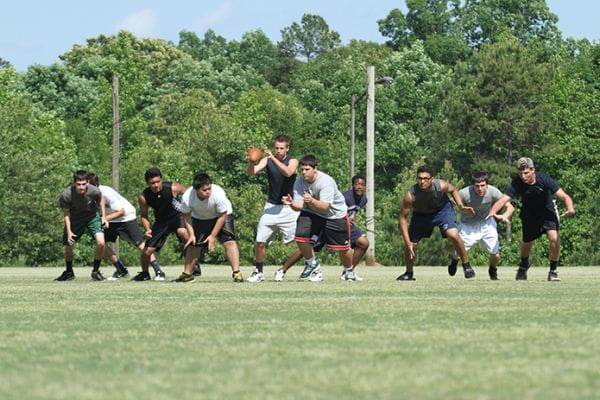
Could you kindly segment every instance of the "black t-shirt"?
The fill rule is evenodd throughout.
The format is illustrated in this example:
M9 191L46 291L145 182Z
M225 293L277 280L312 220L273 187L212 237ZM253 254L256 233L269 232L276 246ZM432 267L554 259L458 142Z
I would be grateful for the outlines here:
M555 213L554 195L560 188L558 184L544 173L535 171L536 181L533 185L529 185L523 182L520 177L514 178L512 182L506 187L505 194L512 198L520 197L522 201L522 206L520 214L521 218L534 218L543 216L547 212Z
M153 192L148 186L142 193L148 205L154 210L154 214L156 221L166 221L176 216L181 212L178 209L179 201L173 197L172 190L172 182L163 182L162 190L157 193Z
M282 204L282 197L286 195L292 195L294 183L296 179L296 173L287 178L272 160L268 158L266 168L269 183L268 192L268 202L272 204ZM288 166L291 159L290 155L280 162Z

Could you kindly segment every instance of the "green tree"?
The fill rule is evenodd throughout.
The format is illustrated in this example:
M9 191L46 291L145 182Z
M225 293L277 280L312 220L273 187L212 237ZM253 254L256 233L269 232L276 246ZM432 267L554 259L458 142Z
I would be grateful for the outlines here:
M313 60L318 56L339 46L341 42L339 33L331 30L322 16L310 14L304 14L301 19L301 24L295 22L290 26L281 30L282 37L278 45L279 50L286 56L295 58L298 57L308 60Z

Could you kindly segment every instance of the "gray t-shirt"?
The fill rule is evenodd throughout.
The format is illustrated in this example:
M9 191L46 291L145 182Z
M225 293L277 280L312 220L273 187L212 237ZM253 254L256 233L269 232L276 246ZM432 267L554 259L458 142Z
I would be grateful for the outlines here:
M486 193L482 196L477 195L472 184L460 190L459 194L465 206L472 207L475 211L475 215L465 214L467 213L461 213L461 223L470 224L480 223L480 222L484 221L494 203L502 197L501 191L492 185L488 185L487 188Z
M70 209L71 221L72 226L88 221L96 216L99 209L99 204L101 200L102 196L100 189L92 185L88 185L85 194L77 194L74 184L64 190L57 203L57 207L63 209Z
M311 183L306 182L302 176L298 177L295 182L293 192L293 197L294 201L302 201L305 192L310 193L314 199L328 202L330 206L328 210L324 212L313 207L305 203L303 210L323 217L329 219L340 219L345 217L347 213L347 208L344 196L338 189L336 183L332 177L318 170L315 181Z

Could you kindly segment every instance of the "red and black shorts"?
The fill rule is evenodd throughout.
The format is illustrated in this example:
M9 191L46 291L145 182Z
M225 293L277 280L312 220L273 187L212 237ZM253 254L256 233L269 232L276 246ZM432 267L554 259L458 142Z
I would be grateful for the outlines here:
M329 249L341 251L346 250L350 248L350 230L351 224L348 216L338 219L328 219L315 214L303 211L298 218L295 237L295 242L315 244L315 238L320 238L326 244Z

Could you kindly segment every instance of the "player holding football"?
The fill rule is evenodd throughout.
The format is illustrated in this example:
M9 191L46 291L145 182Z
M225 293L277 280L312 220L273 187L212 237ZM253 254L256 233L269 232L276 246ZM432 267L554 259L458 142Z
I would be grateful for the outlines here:
M65 247L64 253L66 269L55 281L69 281L75 279L75 275L73 271L74 247L84 233L88 232L94 239L96 243L95 257L93 263L93 269L91 275L91 280L100 281L105 279L100 270L101 261L103 257L105 245L103 226L109 226L105 216L105 204L99 189L88 184L87 171L77 170L73 177L73 184L64 190L58 200L57 206L63 210L64 227L63 238L63 243Z
M404 255L406 266L406 272L399 276L397 280L405 281L414 280L413 266L418 242L424 238L430 237L434 227L438 227L442 236L449 239L462 262L465 279L475 278L475 272L470 265L465 247L457 229L456 218L451 201L448 197L448 193L450 193L461 212L474 214L473 208L464 206L456 188L447 181L434 178L432 169L426 165L417 168L417 182L405 194L399 219L400 230L405 243ZM412 209L412 216L409 227L408 217Z
M486 172L481 171L473 174L472 179L472 184L460 190L459 194L462 201L465 206L473 208L475 214L467 213L461 213L461 217L459 233L464 243L465 249L468 252L475 244L479 243L480 247L489 253L489 264L488 273L491 280L498 280L497 266L500 260L498 235L496 219L504 222L508 224L510 218L514 212L514 208L510 202L506 202L506 209L504 213L493 218L487 218L490 210L493 204L502 197L502 192L495 187L489 184L489 178ZM458 259L455 253L448 267L448 272L450 276L454 276L457 270Z
M560 217L553 196L558 197L568 209L561 216L569 217L575 215L573 200L556 182L543 172L536 171L532 159L528 157L522 157L516 162L520 174L506 188L504 194L492 207L487 218L495 217L497 212L509 201L513 198L520 197L522 201L522 207L520 213L520 217L522 221L522 239L520 251L521 260L516 275L516 280L527 280L527 271L529 267L529 256L535 240L545 234L549 240L549 249L550 269L548 275L548 281L561 281L557 270L560 257L559 223Z
M273 141L273 153L265 147L265 156L256 163L248 158L247 175L253 176L264 170L268 178L268 197L258 224L255 242L255 270L248 279L249 282L259 282L264 281L264 274L263 269L267 245L273 240L276 234L280 232L283 242L287 244L293 241L296 228L296 223L299 213L283 203L282 198L291 194L296 177L296 173L298 166L298 160L288 155L291 140L285 135L277 135Z

